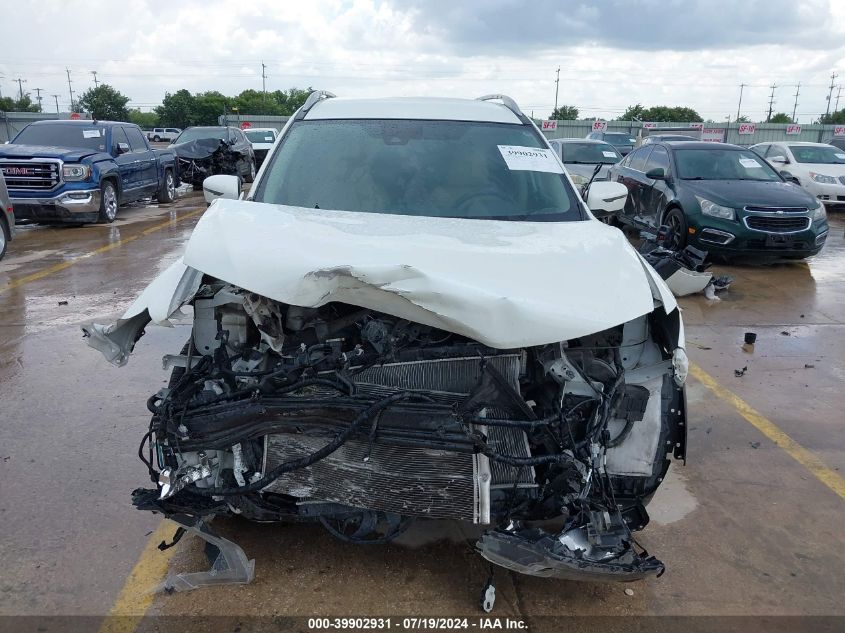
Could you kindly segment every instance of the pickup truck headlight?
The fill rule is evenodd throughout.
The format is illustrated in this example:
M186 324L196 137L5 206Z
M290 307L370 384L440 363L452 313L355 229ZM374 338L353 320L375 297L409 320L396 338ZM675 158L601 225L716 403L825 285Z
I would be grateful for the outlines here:
M827 175L813 172L808 172L812 180L818 183L825 184L834 184L838 183L837 178Z
M65 164L62 169L62 176L64 181L82 181L87 179L90 175L90 166L79 164Z
M735 212L733 208L722 206L704 198L697 196L695 196L699 203L702 213L709 216L729 220L735 220Z
M818 201L816 201L818 205L816 208L810 208L810 216L813 222L818 222L826 220L826 210L824 204Z

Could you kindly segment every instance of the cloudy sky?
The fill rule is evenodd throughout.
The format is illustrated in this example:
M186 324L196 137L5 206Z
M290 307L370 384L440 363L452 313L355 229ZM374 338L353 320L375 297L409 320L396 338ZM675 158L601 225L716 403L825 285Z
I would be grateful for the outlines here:
M66 68L70 68L74 91L83 91L94 84L92 72L131 98L130 106L147 110L160 103L166 92L216 90L232 95L248 88L261 89L261 62L266 63L267 90L314 86L345 96L436 95L471 97L493 92L508 94L538 117L547 116L555 103L555 73L560 68L559 104L575 104L584 116L615 117L631 104L690 106L712 121L736 116L740 83L746 83L741 112L755 120L765 116L772 83L776 84L774 111L792 112L797 83L801 84L797 110L799 122L807 122L824 112L831 72L843 72L836 82L845 85L845 0L492 0L250 0L246 2L207 0L72 0L44 0L3 7L3 27L0 42L0 90L5 97L18 91L17 78L25 79L24 92L41 88L45 108L55 108L54 93L65 111L69 101ZM845 89L839 107L845 107Z

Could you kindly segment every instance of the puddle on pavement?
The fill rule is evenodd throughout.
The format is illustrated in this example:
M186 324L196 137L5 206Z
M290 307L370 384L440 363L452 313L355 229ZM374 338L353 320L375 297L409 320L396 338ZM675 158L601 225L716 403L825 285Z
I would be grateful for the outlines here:
M676 463L670 467L665 479L654 495L647 509L652 522L659 525L667 525L681 520L697 508L698 502L688 489L688 481Z

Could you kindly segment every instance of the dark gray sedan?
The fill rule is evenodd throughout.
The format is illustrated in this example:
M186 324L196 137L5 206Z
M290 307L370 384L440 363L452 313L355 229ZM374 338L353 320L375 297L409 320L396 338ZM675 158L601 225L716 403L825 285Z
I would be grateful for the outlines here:
M7 190L2 172L0 172L0 259L2 259L6 251L8 243L12 240L14 233L15 219L13 207Z

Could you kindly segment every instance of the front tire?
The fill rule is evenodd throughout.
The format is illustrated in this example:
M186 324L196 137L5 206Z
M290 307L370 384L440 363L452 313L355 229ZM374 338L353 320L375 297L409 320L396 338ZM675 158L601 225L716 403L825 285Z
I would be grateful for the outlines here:
M112 181L107 180L102 182L101 187L101 200L98 218L98 223L105 224L109 224L115 221L119 204L118 196L116 188Z
M173 202L176 196L176 189L175 178L171 169L165 170L164 178L157 196L159 203L165 204Z
M7 234L7 229L6 224L2 221L0 221L0 260L2 260L5 254L9 240L9 236Z
M152 140L155 142L161 142L161 138L158 136L154 136Z
M679 251L685 248L687 244L688 226L685 215L681 209L674 207L664 215L662 224L668 225L673 232L672 245L673 250Z

